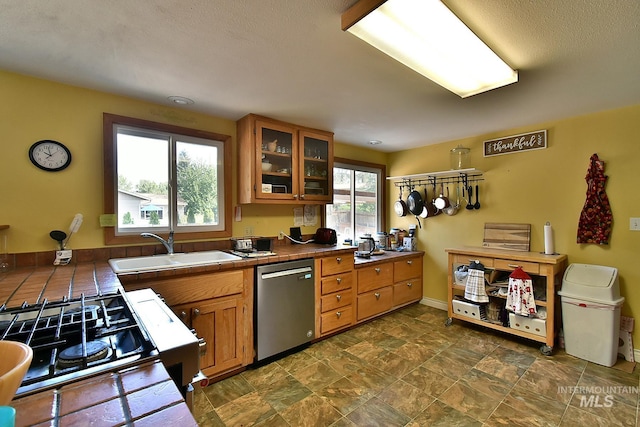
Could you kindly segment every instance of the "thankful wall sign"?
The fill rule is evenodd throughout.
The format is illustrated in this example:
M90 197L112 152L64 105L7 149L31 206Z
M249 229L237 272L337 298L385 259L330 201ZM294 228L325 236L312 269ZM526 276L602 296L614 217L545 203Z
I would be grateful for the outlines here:
M547 130L540 130L528 133L503 137L496 139L484 141L483 146L485 157L497 155L506 154L531 150L543 149L547 147Z

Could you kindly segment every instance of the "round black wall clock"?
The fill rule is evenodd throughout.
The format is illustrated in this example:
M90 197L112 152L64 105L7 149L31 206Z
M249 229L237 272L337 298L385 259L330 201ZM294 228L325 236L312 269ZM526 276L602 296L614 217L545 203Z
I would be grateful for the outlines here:
M29 158L34 165L43 170L53 172L62 170L69 166L72 158L70 150L66 146L59 142L51 140L42 140L33 144L29 150Z

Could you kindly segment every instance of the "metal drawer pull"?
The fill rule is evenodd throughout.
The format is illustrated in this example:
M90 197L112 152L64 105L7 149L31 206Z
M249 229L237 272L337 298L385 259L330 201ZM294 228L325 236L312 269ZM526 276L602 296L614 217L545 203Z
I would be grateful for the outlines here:
M373 295L375 296L378 301L381 295L379 292L377 292Z
M340 284L342 280L342 279L343 278L340 277L336 278L337 285L338 284Z
M520 267L519 265L515 264L508 264L508 267L512 268L516 268Z
M340 318L342 313L339 311L337 312L336 313L337 318Z
M341 296L339 293L337 296L336 294L337 301L341 301Z
M342 262L342 258L341 257L337 257L336 259L337 263L341 263Z
M180 317L183 321L187 319L187 313L185 311L181 311L180 313Z
M376 268L374 269L377 274L378 274L382 271L381 270L380 268Z
M407 286L410 288L411 288L413 284L411 282L407 282Z
M412 265L412 260L408 260L407 263L408 265Z
M196 308L194 310L194 316L198 316L200 314L200 310Z

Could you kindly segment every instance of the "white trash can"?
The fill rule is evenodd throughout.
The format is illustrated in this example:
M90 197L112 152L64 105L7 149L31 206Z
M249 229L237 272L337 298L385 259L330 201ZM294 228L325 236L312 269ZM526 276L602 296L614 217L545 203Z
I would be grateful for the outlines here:
M562 289L557 293L561 296L564 338L566 352L576 357L609 367L614 365L617 359L621 309L625 297L620 297L618 275L617 269L612 267L584 264L570 264L564 274Z

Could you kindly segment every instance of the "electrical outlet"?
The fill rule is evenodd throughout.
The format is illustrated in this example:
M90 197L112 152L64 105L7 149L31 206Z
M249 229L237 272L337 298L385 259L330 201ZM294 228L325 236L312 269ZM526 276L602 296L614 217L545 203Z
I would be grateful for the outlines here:
M635 231L640 231L640 218L636 218L632 217L630 219L630 230Z
M254 230L252 226L246 226L244 230L244 236L253 236L254 232Z
M278 240L283 240L284 238L284 232L282 231L280 231L278 235Z

